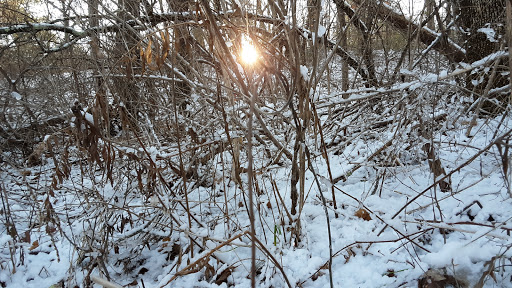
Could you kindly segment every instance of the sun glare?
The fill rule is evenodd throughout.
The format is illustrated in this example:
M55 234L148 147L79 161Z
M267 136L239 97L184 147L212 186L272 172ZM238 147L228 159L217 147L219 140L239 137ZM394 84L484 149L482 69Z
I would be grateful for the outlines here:
M258 60L259 54L256 48L245 35L242 39L242 49L240 55L241 59L244 64L251 65L255 64Z

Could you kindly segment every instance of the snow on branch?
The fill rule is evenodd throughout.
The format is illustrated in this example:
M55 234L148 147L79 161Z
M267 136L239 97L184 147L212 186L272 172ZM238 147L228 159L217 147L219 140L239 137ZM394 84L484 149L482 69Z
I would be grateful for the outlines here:
M402 91L407 89L414 90L425 85L426 84L439 83L463 74L480 67L489 65L498 59L502 59L508 57L508 51L499 51L487 56L482 59L471 64L466 64L450 73L446 71L442 71L439 74L431 73L423 75L418 75L416 80L408 82L395 84L390 87L385 88L385 87L375 89L371 88L363 89L356 89L345 91L335 96L350 95L350 97L336 102L336 105L356 101L367 100L379 96L396 92ZM326 104L331 106L332 104ZM409 72L408 74L413 74Z
M57 31L73 35L73 36L81 38L87 37L93 33L108 32L116 31L125 25L133 26L137 26L139 22L135 20L130 20L110 25L89 28L82 31L60 24L55 24L63 19L56 19L58 20L53 20L48 23L32 23L16 24L0 27L0 35L10 35L18 33L32 33L42 31ZM180 13L176 12L171 12L163 14L153 14L148 17L141 18L142 21L149 21L149 27L163 22L176 21L188 21L197 19L198 14L194 12L184 12Z
M59 24L41 23L28 23L24 24L20 24L9 26L4 27L0 27L0 35L9 35L19 33L30 33L42 31L58 31L70 34L74 36L83 38L83 37L87 36L87 31L79 31L74 29L70 27Z

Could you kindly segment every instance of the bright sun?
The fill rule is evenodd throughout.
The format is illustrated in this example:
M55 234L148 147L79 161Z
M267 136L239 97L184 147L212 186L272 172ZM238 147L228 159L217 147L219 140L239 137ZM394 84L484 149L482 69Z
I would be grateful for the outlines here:
M245 35L242 39L242 49L240 55L242 62L248 65L252 65L256 63L258 59L259 55L258 51L255 47Z

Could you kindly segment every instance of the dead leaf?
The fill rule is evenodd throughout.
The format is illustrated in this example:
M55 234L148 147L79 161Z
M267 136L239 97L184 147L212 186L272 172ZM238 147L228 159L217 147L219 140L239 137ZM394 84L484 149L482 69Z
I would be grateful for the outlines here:
M139 270L138 275L143 275L149 271L147 268L143 267Z
M325 273L321 271L318 271L312 275L311 278L314 282L315 281L320 277L324 275L325 275Z
M348 263L351 257L356 255L357 254L353 251L352 247L349 247L347 250L347 255L344 255L345 260L344 264Z
M396 275L394 269L387 269L387 273L386 271L385 275L391 278L392 277L396 277Z
M206 266L205 271L205 278L209 281L215 276L216 272L212 265L210 265L209 262Z
M30 231L28 230L24 232L24 236L20 238L20 241L27 243L30 243L31 241Z
M148 44L145 51L144 51L146 63L151 64L152 60L152 51L151 47L152 43L152 39L150 38L149 37Z
M39 243L38 240L35 240L32 244L30 248L29 247L29 251L31 251L39 247Z
M215 284L220 285L223 283L227 283L227 280L230 275L231 277L232 272L234 269L234 267L232 265L221 272L217 277L215 281Z
M357 210L354 215L355 216L362 219L366 221L368 221L372 220L369 213L363 208L361 208Z
M49 224L46 227L46 231L47 235L51 235L50 236L54 234L57 230L56 228Z
M208 256L206 256L202 258L194 262L195 263L190 264L182 270L176 273L176 275L181 276L183 276L199 272L201 269L207 265L209 265L209 263L208 263L210 259Z

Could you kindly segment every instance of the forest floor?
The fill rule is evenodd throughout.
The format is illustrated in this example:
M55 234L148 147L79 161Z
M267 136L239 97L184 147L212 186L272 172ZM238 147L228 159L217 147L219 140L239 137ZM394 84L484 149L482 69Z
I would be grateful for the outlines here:
M443 192L435 185L427 157L409 161L396 159L395 163L367 163L367 158L385 144L386 134L357 138L341 151L330 150L328 155L333 178L350 173L333 187L328 179L328 167L318 154L313 163L318 184L310 168L305 174L305 202L299 215L290 215L290 164L270 165L263 163L263 151L255 149L255 167L266 167L257 173L256 222L258 287L287 287L287 280L292 287L329 287L329 248L332 244L332 280L335 287L418 287L418 281L431 281L444 286L477 287L512 287L511 189L507 136L512 126L512 118L479 119L468 135L468 120L463 117L446 132L436 136L439 157L450 179L451 191ZM0 236L0 287L80 287L87 276L102 278L125 287L250 287L251 254L246 192L230 178L232 171L222 166L230 156L219 154L209 168L215 177L209 185L188 184L188 211L174 201L185 201L182 195L164 198L151 195L144 197L125 191L137 190L136 174L121 175L122 168L114 168L115 181L110 181L101 169L85 169L85 161L76 161L70 166L69 177L55 178L55 164L49 160L36 167L21 169L2 169L0 177L2 197ZM97 211L94 200L100 198L110 210ZM321 187L327 206L323 205L317 184ZM329 212L330 237L324 208ZM247 181L247 173L240 173L241 181ZM294 235L300 218L300 234ZM87 251L76 247L97 247ZM179 219L171 221L165 213ZM333 188L337 208L333 205ZM173 207L162 212L162 206ZM105 242L96 241L98 234ZM157 220L150 217L162 213ZM190 245L190 238L197 243Z

